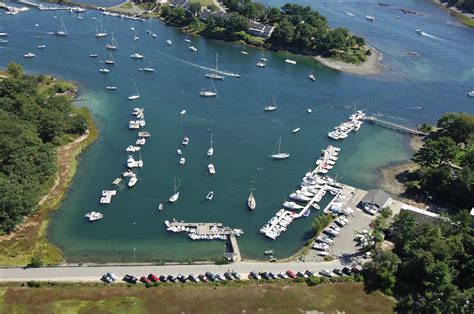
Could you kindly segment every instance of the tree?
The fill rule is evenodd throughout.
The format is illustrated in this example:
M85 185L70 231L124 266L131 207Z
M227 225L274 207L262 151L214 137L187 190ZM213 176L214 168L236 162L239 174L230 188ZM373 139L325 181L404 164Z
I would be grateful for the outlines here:
M385 293L389 295L393 295L393 289L396 282L396 278L395 274L397 270L400 263L400 260L397 255L391 252L383 252L376 255L373 261L366 263L362 272L362 275L364 279L365 287L370 291L376 290L380 290Z
M283 47L287 46L292 43L294 35L294 29L295 29L292 23L290 23L287 19L283 19L276 27L269 40L272 44L273 46L278 47Z
M10 62L7 66L7 72L14 78L21 78L23 75L23 67L20 65L14 62Z
M225 26L230 32L234 33L243 31L247 31L250 25L249 19L236 13L231 13L225 24Z
M401 211L394 219L392 226L393 231L394 235L394 240L396 247L402 249L407 242L415 236L416 232L416 223L414 214L407 211Z
M457 149L456 143L449 137L444 136L437 139L429 139L418 152L415 153L413 157L413 161L424 167L440 167L442 164L450 162L455 155L456 155Z
M188 9L191 13L193 16L197 16L198 12L199 13L201 9L201 5L198 3L191 3Z
M457 143L467 143L473 138L474 132L474 116L469 114L461 113L444 113L438 121L437 126L442 129L441 132L444 136L447 136L451 138Z

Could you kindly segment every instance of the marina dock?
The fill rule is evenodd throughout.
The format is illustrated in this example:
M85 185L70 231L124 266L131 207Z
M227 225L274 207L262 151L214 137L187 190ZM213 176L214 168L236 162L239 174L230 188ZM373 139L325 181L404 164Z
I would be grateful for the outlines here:
M372 124L373 124L377 125L403 133L419 136L426 136L429 134L428 133L420 131L421 130L414 129L404 126L390 122L379 119L373 116L367 116L363 119Z

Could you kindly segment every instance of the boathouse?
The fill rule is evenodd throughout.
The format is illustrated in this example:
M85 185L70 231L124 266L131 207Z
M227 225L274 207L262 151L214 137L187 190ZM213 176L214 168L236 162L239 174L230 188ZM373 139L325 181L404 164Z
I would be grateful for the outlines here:
M388 207L392 204L393 200L387 193L380 189L372 189L374 190L369 190L361 201L362 208L363 207L375 207L379 210L383 208Z

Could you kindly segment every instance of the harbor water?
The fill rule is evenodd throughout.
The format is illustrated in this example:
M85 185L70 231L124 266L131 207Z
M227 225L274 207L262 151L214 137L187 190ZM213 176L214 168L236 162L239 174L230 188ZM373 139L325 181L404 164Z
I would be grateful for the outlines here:
M327 132L343 121L357 108L398 123L414 126L422 122L433 122L445 111L473 111L474 101L465 95L474 88L474 32L462 26L445 12L427 2L395 1L396 5L426 13L418 16L407 15L366 2L358 3L297 1L309 5L328 17L331 26L344 26L367 39L368 43L383 53L384 75L364 77L341 73L313 63L309 58L265 51L268 66L264 70L255 66L262 54L261 50L247 48L248 55L241 55L242 45L189 36L191 43L185 42L187 35L156 20L141 22L103 16L98 12L89 10L79 19L77 13L28 11L14 16L0 15L0 32L8 32L8 43L0 45L0 66L5 67L11 60L22 64L28 73L46 73L78 82L81 92L75 104L90 108L100 131L99 139L81 156L76 176L60 209L52 214L48 237L62 249L67 261L114 262L186 260L202 260L220 257L226 248L224 241L192 241L184 235L167 232L163 222L174 218L192 222L219 222L246 232L238 240L243 258L263 259L263 250L273 249L277 258L290 256L310 237L312 221L320 212L313 210L309 217L294 221L285 233L274 242L259 234L259 229L280 209L285 197L295 190L301 178L313 165L321 150L331 143L342 148L337 165L328 173L344 183L366 189L380 186L377 170L390 163L410 158L409 137L374 125L364 124L358 132L339 142L329 140ZM109 205L99 205L101 189L113 189L111 182L125 170L127 155L125 148L135 142L137 132L127 130L133 107L145 107L146 130L153 135L135 158L142 158L145 167L137 171L138 184L130 190L123 180L117 188L118 192ZM201 98L198 91L214 88L204 75L215 66L215 53L219 54L219 70L241 74L241 78L230 77L215 82L218 98ZM105 47L113 31L120 49L112 53L116 63L108 74L99 73L109 55ZM281 135L282 150L291 154L289 160L275 161L268 158ZM253 176L255 180L257 207L252 213L247 209L246 203ZM174 177L180 181L180 198L174 205L165 201L172 195ZM83 217L89 211L101 211L105 217L96 223L87 223ZM69 36L59 37L47 34L60 29L60 17L64 22ZM98 40L94 35L100 19L109 35ZM270 113L264 112L264 107L272 103L274 96L278 109ZM214 157L205 157L213 133ZM180 166L176 151L181 148L187 164ZM417 58L407 56L404 50L415 50L423 55ZM135 83L141 96L139 100L131 102L127 97L136 93ZM207 175L207 165L212 162L217 174ZM183 148L180 143L185 135L191 139L188 147ZM416 35L417 27L437 38ZM357 17L349 18L340 8L347 7ZM372 25L363 18L370 13L377 18ZM312 66L317 79L314 83L307 78ZM132 53L144 54L144 60L130 59ZM138 70L148 66L157 71L149 74ZM204 199L210 190L215 192L212 202ZM29 59L22 58L27 51L35 53L36 57ZM297 65L284 63L287 57L297 60ZM331 199L327 195L320 205L324 207ZM105 86L118 86L116 91L107 90ZM157 210L159 203L164 203L164 211ZM158 34L155 40L146 30ZM302 130L294 135L291 131L298 127ZM47 45L44 50L35 49L39 45ZM184 108L187 112L183 117L178 114ZM187 48L194 44L197 53ZM174 45L168 46L165 40L172 40ZM271 1L272 5L279 5L281 1ZM95 52L99 58L89 58Z

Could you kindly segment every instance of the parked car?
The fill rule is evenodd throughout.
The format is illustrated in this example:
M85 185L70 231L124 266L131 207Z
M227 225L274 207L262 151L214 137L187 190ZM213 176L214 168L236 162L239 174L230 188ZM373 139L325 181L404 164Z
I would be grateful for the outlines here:
M206 276L210 281L214 281L216 280L216 276L210 272L206 272Z
M277 258L273 257L270 257L269 260L269 262L277 262Z
M180 282L185 283L187 280L188 279L181 274L177 274L179 275L176 277Z
M351 270L351 271L353 274L357 274L360 273L360 269L356 268L358 267L353 267Z
M332 277L332 272L329 270L322 270L318 273L323 276Z
M234 271L232 273L233 277L237 280L240 280L241 279L241 275L238 273Z
M124 276L122 280L128 283L135 284L138 280L139 279L131 275L129 275L128 274Z
M339 276L342 276L343 274L342 270L341 270L337 268L336 267L333 271L333 273Z
M308 275L306 273L298 272L297 271L297 276L301 278L308 278Z
M190 274L188 277L189 280L193 282L198 282L199 280L199 278L193 274Z
M170 274L167 278L169 282L170 282L174 283L176 280L177 279L173 276L171 275Z
M109 276L107 275L109 274L105 274L101 277L101 281L102 281L106 283L112 283L113 281L113 279Z
M234 278L231 272L228 272L224 273L225 278L227 278L229 280L234 280Z
M283 272L279 272L277 276L282 279L288 279L288 275L287 275Z
M298 276L291 270L287 270L286 275L287 273L288 277L292 278L296 278Z
M203 274L199 274L198 277L202 282L208 282L208 278L204 275Z
M249 275L249 277L256 280L260 280L261 278L259 274L254 271L252 271Z
M112 280L113 281L117 280L118 278L116 275L110 272L109 272L105 275L108 275Z
M156 282L160 281L158 277L155 275L151 273L148 275L148 279L149 279L154 282Z
M151 284L151 280L144 276L143 275L140 279L141 282L145 284Z
M216 274L216 278L221 281L226 281L227 280L224 275L220 274Z
M166 276L162 275L159 277L159 278L161 282L166 283L164 282L168 282L168 280Z
M266 272L260 272L260 275L263 279L268 280L270 279L270 277L268 273Z
M352 272L350 268L346 267L345 266L342 270L343 274L347 275L348 276L352 275Z
M268 274L271 280L272 279L277 279L278 278L276 274L272 272L269 272Z
M306 273L309 277L314 275L314 272L309 270L306 270L305 275Z

